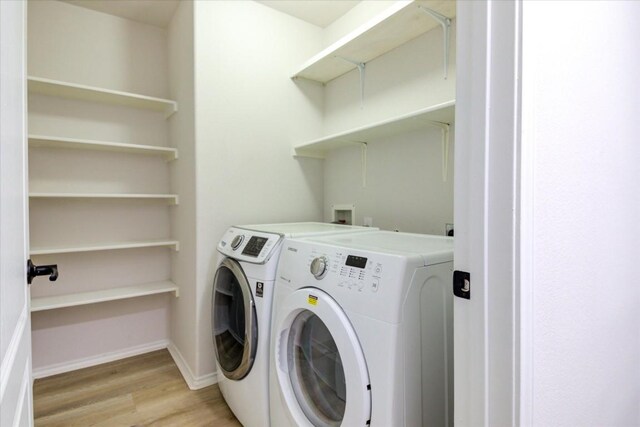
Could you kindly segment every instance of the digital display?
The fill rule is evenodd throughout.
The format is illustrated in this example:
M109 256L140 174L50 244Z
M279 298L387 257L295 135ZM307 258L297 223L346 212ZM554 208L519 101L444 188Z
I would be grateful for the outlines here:
M257 257L260 253L265 244L268 240L267 238L252 236L246 245L243 251L242 250L242 255L252 256L253 257Z
M349 255L345 263L348 266L364 269L367 263L367 258L358 256Z

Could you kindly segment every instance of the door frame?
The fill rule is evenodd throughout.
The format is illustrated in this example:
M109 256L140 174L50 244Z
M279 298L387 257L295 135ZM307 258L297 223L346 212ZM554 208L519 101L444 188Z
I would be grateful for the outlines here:
M471 296L469 300L454 297L454 326L455 426L527 425L527 410L531 407L528 395L531 362L528 358L530 346L531 263L527 261L531 255L532 230L530 217L532 174L530 148L521 146L521 86L522 2L460 0L457 4L457 72L454 219L456 229L454 269L471 273Z

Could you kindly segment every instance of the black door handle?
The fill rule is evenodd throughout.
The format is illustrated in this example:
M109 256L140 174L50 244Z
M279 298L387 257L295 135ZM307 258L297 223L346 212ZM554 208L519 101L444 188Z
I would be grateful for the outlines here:
M44 276L49 275L49 281L56 281L58 277L58 269L57 264L37 266L33 264L30 258L27 262L27 276L28 284L31 284L34 277L39 276Z

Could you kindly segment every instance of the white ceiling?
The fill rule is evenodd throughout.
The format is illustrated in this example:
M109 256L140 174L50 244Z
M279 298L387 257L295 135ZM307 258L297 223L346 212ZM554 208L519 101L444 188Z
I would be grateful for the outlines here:
M167 27L177 7L180 0L60 0L71 4L144 23L161 27ZM256 0L261 4L298 18L317 26L324 28L332 23L360 2L359 0Z
M325 28L347 12L360 2L359 0L255 0L264 5L298 18L322 28Z
M179 3L179 0L60 0L68 3L101 12L144 23L160 27L167 27Z

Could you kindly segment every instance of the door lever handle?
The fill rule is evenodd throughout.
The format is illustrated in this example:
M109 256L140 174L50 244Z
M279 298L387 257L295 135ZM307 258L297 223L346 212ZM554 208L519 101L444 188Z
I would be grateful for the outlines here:
M28 284L31 284L34 277L39 276L44 276L49 275L49 281L56 281L58 277L58 268L57 264L37 266L33 264L30 258L27 262L27 278Z

